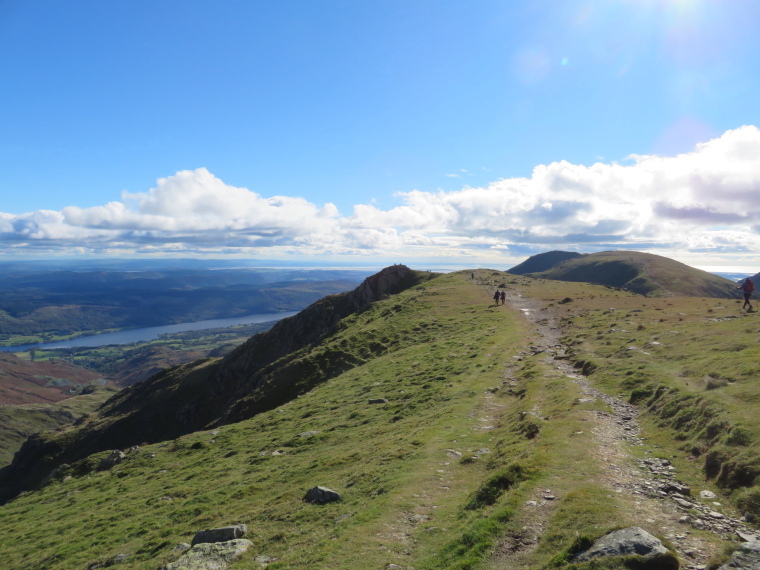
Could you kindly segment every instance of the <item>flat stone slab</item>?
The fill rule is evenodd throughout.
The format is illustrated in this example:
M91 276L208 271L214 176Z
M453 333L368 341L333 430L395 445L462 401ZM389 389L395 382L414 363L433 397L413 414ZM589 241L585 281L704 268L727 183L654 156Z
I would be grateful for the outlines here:
M163 567L162 570L225 570L229 564L238 558L252 546L252 542L246 539L236 539L224 542L196 544L176 561Z
M214 543L225 542L241 538L246 534L247 528L245 524L241 524L230 526L198 531L192 541L192 546L203 543Z

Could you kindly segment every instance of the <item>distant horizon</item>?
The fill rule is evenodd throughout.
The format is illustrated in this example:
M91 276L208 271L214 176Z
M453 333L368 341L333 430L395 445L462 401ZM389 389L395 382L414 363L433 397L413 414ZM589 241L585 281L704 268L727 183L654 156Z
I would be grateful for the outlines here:
M112 257L86 256L68 257L58 257L0 258L0 264L26 262L30 263L71 264L75 267L79 265L93 265L124 262L149 265L196 264L201 261L207 264L219 263L223 265L218 269L265 269L282 270L286 269L297 270L342 270L376 272L386 267L398 263L419 271L453 272L474 269L490 269L505 271L527 260L529 256L507 267L491 266L481 264L447 263L432 262L428 260L417 262L410 260L403 260L372 265L355 261L346 261L342 263L299 260L294 259L276 260L239 259L226 257ZM760 266L744 265L692 265L685 263L691 267L718 275L751 276L760 272Z

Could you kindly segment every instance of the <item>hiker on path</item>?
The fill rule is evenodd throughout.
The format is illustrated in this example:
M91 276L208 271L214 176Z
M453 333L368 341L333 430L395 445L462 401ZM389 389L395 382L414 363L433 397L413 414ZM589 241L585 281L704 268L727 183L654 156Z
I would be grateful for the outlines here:
M505 303L506 297L506 292L501 290L500 297L502 305L506 304Z
M752 306L750 300L750 298L754 290L754 284L749 277L737 288L742 290L744 295L744 304L742 308L745 308L748 304L749 306L748 312L752 312Z
M500 293L498 289L497 289L494 294L493 297L494 300L496 305L498 306L500 297Z

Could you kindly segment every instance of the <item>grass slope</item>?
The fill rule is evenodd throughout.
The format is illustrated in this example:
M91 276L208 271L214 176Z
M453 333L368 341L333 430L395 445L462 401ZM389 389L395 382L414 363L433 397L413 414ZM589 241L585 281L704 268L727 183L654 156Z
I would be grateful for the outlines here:
M704 485L704 476L725 486L722 499L751 504L754 488L736 487L703 470L712 450L725 454L719 465L742 461L751 468L760 426L750 407L760 394L753 382L757 321L734 305L712 299L648 299L593 285L531 279L488 270L444 275L370 306L366 311L343 320L339 332L300 357L305 365L339 349L367 355L364 361L282 405L240 422L146 446L110 470L97 470L102 452L59 470L48 485L0 507L0 523L5 539L0 545L0 566L11 568L79 568L110 563L123 553L123 568L155 568L180 556L173 548L203 528L246 522L254 545L232 568L258 568L257 555L276 559L268 568L383 568L390 563L420 569L484 568L503 533L517 535L532 509L525 502L548 490L556 495L525 568L568 568L567 555L574 545L621 526L647 523L630 519L631 505L597 483L606 467L591 447L589 411L606 409L602 402L581 402L579 388L529 349L533 339L518 313L489 304L493 286L509 286L563 314L564 338L596 384L615 394L621 393L644 406L645 434L690 483ZM344 495L341 502L317 507L300 501L307 489L315 485L329 486ZM630 568L624 560L604 568ZM567 295L572 301L550 307ZM598 566L577 564L577 570Z

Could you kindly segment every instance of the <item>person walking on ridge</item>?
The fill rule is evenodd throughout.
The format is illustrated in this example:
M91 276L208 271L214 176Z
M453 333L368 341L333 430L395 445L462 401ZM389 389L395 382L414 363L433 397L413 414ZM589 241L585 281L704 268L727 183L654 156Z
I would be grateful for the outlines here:
M754 284L751 279L747 277L743 284L737 288L742 290L744 295L744 304L742 308L745 308L748 304L749 306L748 312L752 312L752 306L750 300L752 294L754 290Z
M494 294L493 297L494 300L496 305L498 306L500 297L500 293L498 289L497 289Z
M506 296L506 291L501 291L500 296L501 302L503 306L505 304Z

